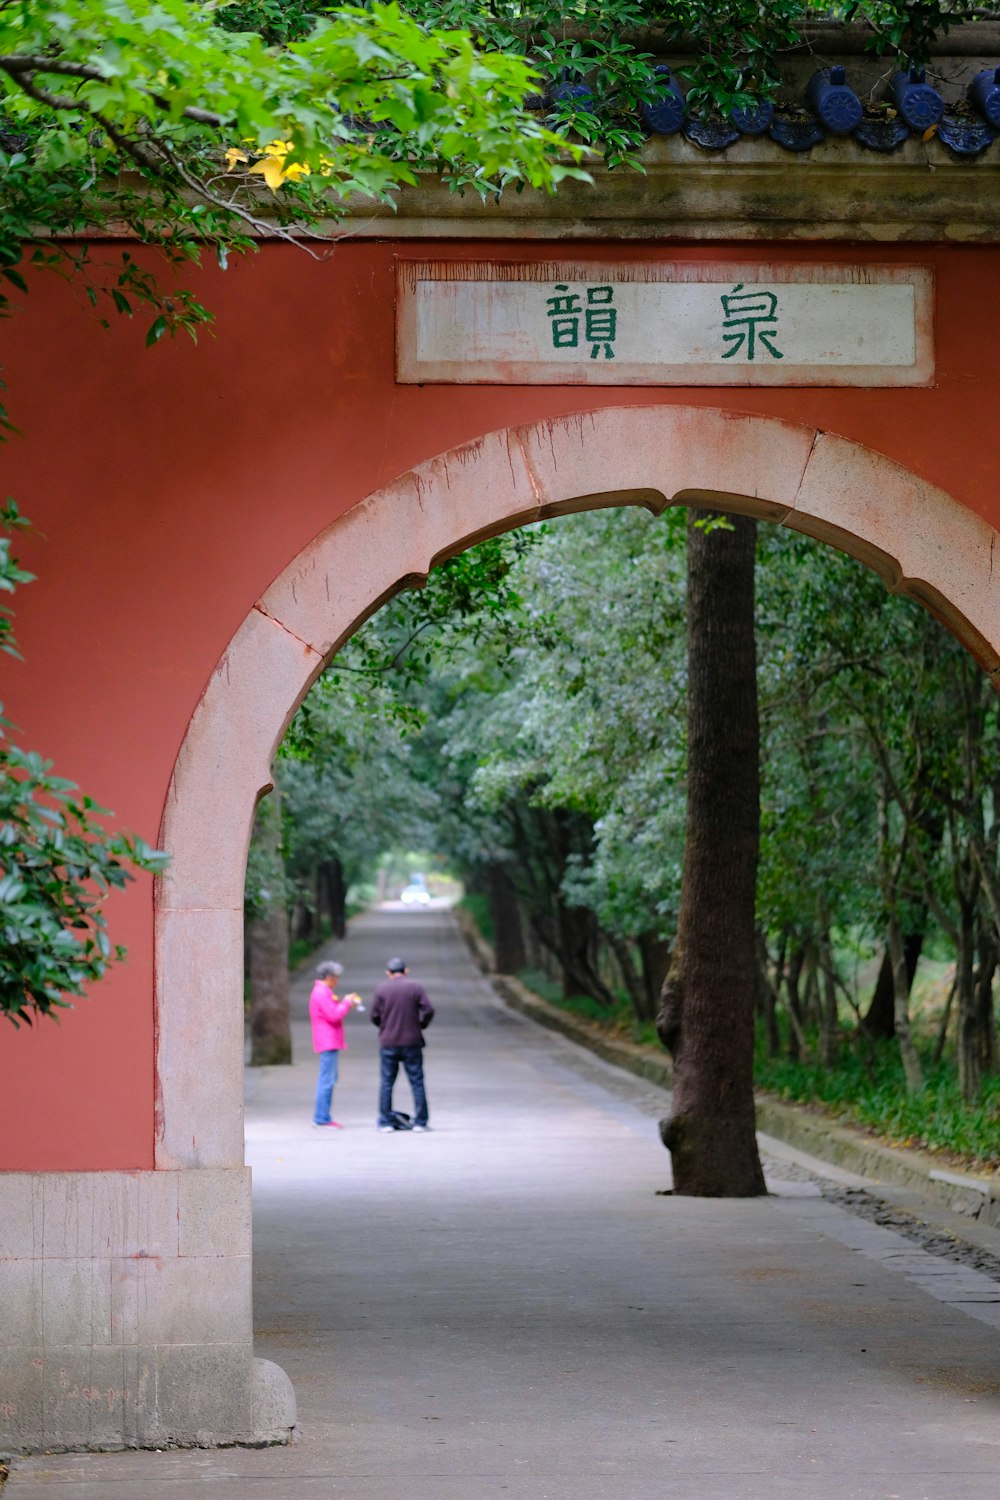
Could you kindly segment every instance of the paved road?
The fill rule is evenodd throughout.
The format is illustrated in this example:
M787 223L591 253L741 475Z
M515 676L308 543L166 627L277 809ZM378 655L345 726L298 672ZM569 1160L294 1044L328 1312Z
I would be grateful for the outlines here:
M16 1467L3 1500L329 1500L896 1500L995 1500L1000 1484L1000 1286L824 1202L787 1152L768 1162L775 1198L724 1203L657 1196L670 1179L655 1125L664 1096L502 1008L470 964L446 912L367 913L337 949L349 985L370 994L390 953L404 954L439 1006L426 1053L432 1133L384 1136L375 1131L376 1059L374 1028L353 1016L334 1107L343 1132L309 1128L313 1070L301 1018L296 1024L296 1066L249 1074L247 1140L255 1177L255 1242L259 1351L288 1369L298 1392L302 1438L293 1448L33 1459ZM308 986L303 978L295 996L300 1019Z

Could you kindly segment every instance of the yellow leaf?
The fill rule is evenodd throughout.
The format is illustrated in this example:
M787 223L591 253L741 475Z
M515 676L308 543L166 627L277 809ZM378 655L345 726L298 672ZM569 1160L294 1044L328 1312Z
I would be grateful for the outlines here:
M266 157L249 168L249 173L261 175L272 192L276 192L285 179L286 175L280 161L274 157Z
M227 170L231 171L236 163L246 163L249 159L246 153L239 148L231 147L225 151L226 164Z

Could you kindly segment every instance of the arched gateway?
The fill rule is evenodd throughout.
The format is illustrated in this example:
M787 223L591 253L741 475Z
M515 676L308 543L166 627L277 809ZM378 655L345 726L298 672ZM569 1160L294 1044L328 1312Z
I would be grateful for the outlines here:
M669 504L700 504L752 514L830 543L873 567L893 590L917 597L945 622L991 674L1000 671L1000 568L994 578L995 530L953 499L880 455L837 436L781 421L695 407L605 408L497 432L432 459L361 502L306 547L254 605L220 661L191 722L175 766L159 841L172 858L169 872L158 882L156 971L158 1111L156 1166L166 1170L231 1167L242 1163L242 910L246 857L255 804L270 785L270 763L292 716L319 671L359 624L400 587L423 580L434 564L483 538L545 517L600 507L639 504L657 513Z
M49 1299L8 1356L4 1411L9 1440L24 1445L281 1440L294 1420L294 1395L283 1371L252 1356L249 1174L243 1159L242 907L245 860L255 804L268 785L273 753L295 709L326 661L359 623L401 586L421 581L434 563L491 534L547 516L604 506L702 504L750 513L832 544L873 566L893 589L916 596L951 627L990 673L1000 672L1000 576L994 577L995 530L981 517L897 463L857 443L792 422L699 406L603 407L495 432L432 458L357 504L301 551L250 609L222 657L195 711L175 763L160 836L173 861L156 897L156 1130L155 1171L0 1175L8 1255L29 1284L32 1265L59 1257L63 1291ZM75 1423L67 1427L66 1408L43 1403L39 1370L54 1359L77 1396ZM108 1297L106 1342L80 1309ZM37 1356L18 1368L9 1357L22 1349Z
M668 504L701 503L754 514L837 546L874 567L891 588L918 597L951 627L990 672L1000 671L1000 580L992 569L996 532L951 497L878 454L831 434L780 421L695 407L600 409L499 432L434 458L361 502L305 548L255 604L226 650L194 715L176 764L160 838L173 860L160 885L157 908L157 1168L195 1182L202 1230L249 1219L249 1184L242 1167L242 911L245 862L254 806L269 784L271 759L288 722L317 673L358 624L401 585L421 580L435 563L488 535L547 516L603 506L639 504L657 512ZM226 1293L231 1318L243 1314L248 1356L252 1338L248 1259ZM280 1405L268 1420L280 1427Z

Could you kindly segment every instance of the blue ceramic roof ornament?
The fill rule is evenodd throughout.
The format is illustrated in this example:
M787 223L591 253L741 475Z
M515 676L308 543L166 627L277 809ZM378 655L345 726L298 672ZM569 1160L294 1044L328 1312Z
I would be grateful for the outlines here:
M682 126L686 111L686 100L675 82L670 68L660 64L654 70L653 87L650 91L650 97L640 105L640 112L647 127L656 134L669 135L676 133Z
M993 69L986 69L976 75L969 87L967 93L970 101L994 130L1000 130L1000 66Z
M752 137L762 135L768 131L774 116L774 105L768 100L757 100L747 108L734 108L729 115L733 124L741 134Z
M856 129L863 116L863 107L857 95L846 83L846 75L843 66L834 66L818 71L810 80L807 90L807 98L811 107L827 130L834 134L848 135Z
M911 69L908 73L900 72L895 75L891 84L891 93L897 109L907 125L912 130L922 132L939 123L944 113L944 99L937 90L926 82L923 69Z

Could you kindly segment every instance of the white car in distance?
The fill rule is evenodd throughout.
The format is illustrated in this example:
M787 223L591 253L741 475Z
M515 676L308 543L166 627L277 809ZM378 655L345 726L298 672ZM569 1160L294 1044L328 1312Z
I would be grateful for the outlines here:
M416 883L412 883L402 890L400 899L403 904L409 906L424 906L430 903L431 897L425 886Z

